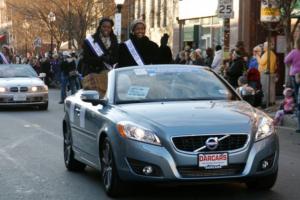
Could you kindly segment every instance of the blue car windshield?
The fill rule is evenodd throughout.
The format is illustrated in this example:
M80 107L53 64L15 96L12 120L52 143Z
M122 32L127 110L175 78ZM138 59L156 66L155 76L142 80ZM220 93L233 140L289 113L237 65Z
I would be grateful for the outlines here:
M34 70L30 65L0 65L0 78L7 78L24 77L36 77L38 76L36 72Z
M117 104L128 103L137 103L163 101L183 101L206 100L232 100L239 99L235 93L218 77L212 72L204 68L199 67L159 66L156 67L150 66L149 67L133 68L117 71L116 76L116 85L115 98Z

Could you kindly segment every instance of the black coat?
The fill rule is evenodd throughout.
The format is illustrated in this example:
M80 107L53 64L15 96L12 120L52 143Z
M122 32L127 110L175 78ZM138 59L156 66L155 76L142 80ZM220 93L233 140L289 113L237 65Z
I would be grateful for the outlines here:
M243 72L246 67L246 62L242 59L244 58L238 58L234 60L233 61L230 66L227 72L228 80L231 85L236 88L238 85L238 78L243 75Z
M159 47L160 53L159 51L160 56L159 54L160 58L160 63L163 64L169 64L173 63L173 59L172 52L169 46L161 46Z
M94 34L93 37L95 42L99 44L104 53L101 57L97 56L92 50L85 39L83 49L83 68L82 72L83 76L84 76L91 73L99 73L104 70L107 70L103 62L107 63L108 64L113 65L117 63L118 55L118 44L116 36L112 33L110 37L111 41L111 45L110 48L106 49L98 34Z
M158 45L145 36L144 37L140 39L136 37L133 35L131 35L130 38L132 42L140 56L144 64L156 64L160 63L159 54L159 49ZM125 43L121 43L119 47L119 67L136 66L137 64L132 56L129 51Z

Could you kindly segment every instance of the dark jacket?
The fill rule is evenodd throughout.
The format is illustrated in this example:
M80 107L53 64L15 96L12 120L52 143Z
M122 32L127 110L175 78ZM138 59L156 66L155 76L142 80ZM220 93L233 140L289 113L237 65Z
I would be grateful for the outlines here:
M63 60L65 61L62 61L61 66L61 72L62 72L64 76L69 76L69 72L76 70L76 64L74 60L70 62L67 61L67 60Z
M82 72L83 76L84 76L91 73L99 73L104 70L107 70L103 62L107 63L108 64L113 65L117 63L118 55L118 44L116 36L112 33L110 37L111 41L111 45L109 49L106 49L98 34L98 33L93 35L94 41L99 44L104 53L105 54L100 57L98 57L92 50L88 44L88 43L85 39L83 46L83 68Z
M238 78L243 75L243 73L246 68L246 63L243 58L242 59L241 57L234 60L233 61L228 70L227 73L228 80L231 85L236 88L238 85Z
M173 59L172 52L169 46L165 45L166 46L160 46L159 48L160 52L159 50L160 62L162 64L170 64L174 62Z
M131 38L132 42L140 56L144 64L156 64L160 63L159 54L159 48L157 44L151 41L148 37L144 36L144 37L140 39L134 36L135 35L130 35L130 40ZM132 56L129 51L125 43L121 43L119 49L119 67L136 66L137 64Z

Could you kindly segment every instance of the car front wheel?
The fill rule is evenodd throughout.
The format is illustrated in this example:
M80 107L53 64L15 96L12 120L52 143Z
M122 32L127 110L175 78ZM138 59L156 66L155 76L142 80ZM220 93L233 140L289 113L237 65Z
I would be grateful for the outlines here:
M82 171L87 166L74 158L74 153L72 147L72 140L70 127L67 125L68 126L67 130L64 134L64 161L66 168L70 171Z
M276 172L267 176L263 176L250 181L246 182L246 184L249 189L264 190L268 190L272 188L276 182L278 172L276 170Z
M105 190L108 195L112 197L115 197L122 194L123 192L123 185L118 175L114 159L113 152L110 140L107 138L105 138L101 145L101 149L100 154L101 155L102 179Z

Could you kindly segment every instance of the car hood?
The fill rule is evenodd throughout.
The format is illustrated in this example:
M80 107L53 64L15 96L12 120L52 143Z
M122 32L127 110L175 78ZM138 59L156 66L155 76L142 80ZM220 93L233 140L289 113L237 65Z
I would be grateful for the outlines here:
M168 132L173 132L174 134L184 132L197 133L201 132L205 133L210 132L230 132L232 133L237 132L239 133L244 132L251 133L252 124L254 117L255 110L248 103L241 101L234 101L230 102L226 101L200 101L196 102L177 102L155 103L132 104L120 105L119 108L132 120L137 123L147 124L149 123Z
M3 86L7 87L16 86L31 86L36 85L34 86L44 85L44 83L40 78L32 77L28 78L19 77L15 78L0 78L0 85Z

